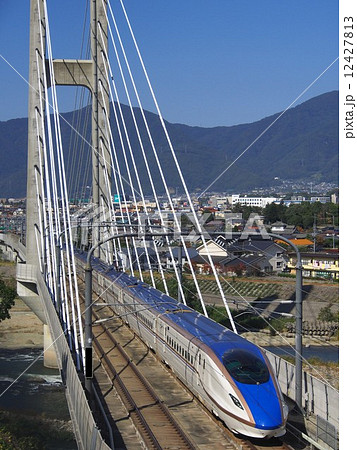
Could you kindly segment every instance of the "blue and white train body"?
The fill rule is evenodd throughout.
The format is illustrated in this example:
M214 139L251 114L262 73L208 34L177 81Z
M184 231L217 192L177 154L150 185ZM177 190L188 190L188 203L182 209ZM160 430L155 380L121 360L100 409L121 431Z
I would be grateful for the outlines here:
M280 436L284 434L288 410L273 370L264 352L257 346L203 315L155 289L124 273L110 270L101 263L93 261L93 281L95 289L102 299L112 304L115 312L125 320L136 333L173 371L176 375L206 406L214 415L219 417L233 432L252 437L263 438Z

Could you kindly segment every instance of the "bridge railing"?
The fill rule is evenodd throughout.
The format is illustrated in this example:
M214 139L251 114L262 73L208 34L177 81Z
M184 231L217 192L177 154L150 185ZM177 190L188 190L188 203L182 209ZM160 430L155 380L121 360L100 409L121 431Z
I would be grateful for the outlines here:
M57 359L63 382L66 388L66 395L73 424L77 442L79 448L85 450L109 450L110 448L105 442L96 424L88 403L82 384L73 361L69 347L53 304L41 273L37 272L37 286L40 296L43 300L45 313L50 327L51 335L56 351Z
M339 425L339 395L338 391L329 385L303 370L303 372L303 397L303 406L307 415L313 414L326 420L338 429ZM283 394L295 401L295 366L276 355L270 352L265 351L277 375Z

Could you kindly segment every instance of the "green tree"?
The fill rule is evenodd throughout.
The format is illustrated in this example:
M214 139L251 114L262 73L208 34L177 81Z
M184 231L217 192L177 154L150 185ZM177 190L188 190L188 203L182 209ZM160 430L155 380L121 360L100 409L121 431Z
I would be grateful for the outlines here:
M238 202L237 204L233 206L232 211L234 213L242 213L242 217L244 220L248 220L251 214L252 213L256 213L260 215L263 213L263 208L255 206L251 206L241 205Z
M287 206L281 203L280 204L272 203L271 203L266 205L266 206L263 210L263 214L266 222L271 223L269 224L279 221L285 222L286 220L286 214Z
M2 280L0 280L0 321L1 321L10 317L9 311L14 304L14 300L17 294L15 289L6 285L6 283Z

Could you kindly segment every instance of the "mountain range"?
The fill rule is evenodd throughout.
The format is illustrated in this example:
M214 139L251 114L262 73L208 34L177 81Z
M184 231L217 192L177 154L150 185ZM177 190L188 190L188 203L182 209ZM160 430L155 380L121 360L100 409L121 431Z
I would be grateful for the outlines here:
M333 91L313 98L295 107L268 117L254 123L206 128L165 122L190 192L196 189L202 190L241 192L254 187L270 187L277 176L282 179L338 182L338 91ZM20 118L0 123L0 197L24 197L26 193L27 149L27 118ZM165 136L161 130L159 117L155 114L145 110L145 115L162 165L171 188L181 185L172 160ZM81 115L77 111L62 114L62 139L67 165L73 166L66 171L72 171L82 183L88 183L84 178L85 169L82 156L74 155L68 150L73 139L73 132L68 124ZM143 142L149 164L154 162L154 158L139 110L135 107L135 115L138 119L139 128L143 131ZM137 138L132 138L132 145L139 173L145 172L144 161ZM126 119L128 134L136 135L129 107L122 105L123 114ZM144 177L142 182L144 189L149 186L149 179ZM153 170L153 177L159 178L159 170ZM114 137L115 145L119 145L118 132ZM88 140L90 130L85 134ZM111 113L111 121L116 116ZM89 154L89 150L83 150Z

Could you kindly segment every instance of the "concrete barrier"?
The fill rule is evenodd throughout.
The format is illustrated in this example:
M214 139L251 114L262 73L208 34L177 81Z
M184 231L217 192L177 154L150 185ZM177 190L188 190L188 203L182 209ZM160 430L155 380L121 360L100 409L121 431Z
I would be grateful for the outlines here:
M40 296L43 300L45 313L50 330L52 341L52 346L56 349L57 361L66 390L66 396L79 450L111 450L104 440L97 426L86 397L85 392L72 357L64 332L62 328L47 288L41 273L38 273L37 284Z
M303 394L303 406L307 415L312 414L321 417L326 420L338 429L339 425L339 393L336 389L304 371L303 372L303 386L302 390ZM265 351L277 375L283 394L295 401L295 366L270 352Z

